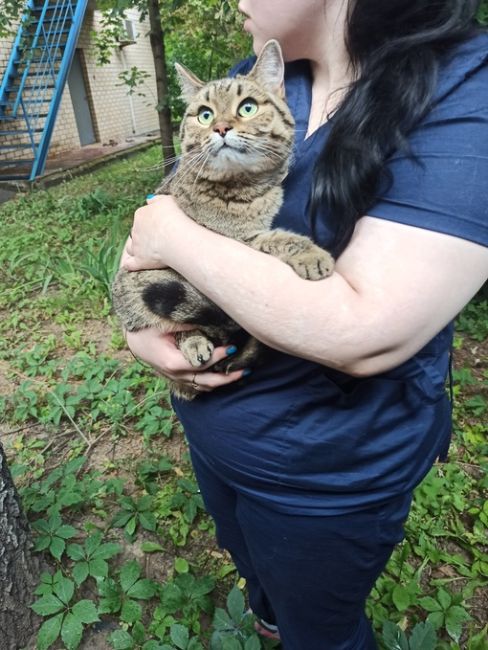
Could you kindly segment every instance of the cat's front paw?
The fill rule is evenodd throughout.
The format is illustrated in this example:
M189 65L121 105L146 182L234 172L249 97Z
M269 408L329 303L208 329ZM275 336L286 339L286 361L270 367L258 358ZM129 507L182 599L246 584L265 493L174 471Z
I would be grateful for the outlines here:
M211 341L200 335L189 335L179 343L179 348L185 358L192 366L197 368L203 365L209 361L213 353L214 347Z
M299 252L289 258L287 262L299 276L304 279L313 281L322 279L331 275L334 269L334 258L326 251L317 246L313 245L305 250Z

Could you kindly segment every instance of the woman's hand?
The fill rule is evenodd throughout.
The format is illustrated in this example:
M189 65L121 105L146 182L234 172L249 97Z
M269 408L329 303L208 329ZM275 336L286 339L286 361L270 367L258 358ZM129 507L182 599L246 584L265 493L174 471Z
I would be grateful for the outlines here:
M168 195L157 195L147 201L147 205L136 210L130 236L126 244L120 266L130 271L149 269L160 269L168 266L165 256L165 247L166 235L175 219L180 221L188 219L184 213L177 205L172 196Z
M130 350L136 357L152 366L155 370L172 380L193 387L197 385L199 391L208 392L214 389L234 382L242 378L244 370L235 371L228 374L212 371L211 366L228 356L227 351L230 347L219 347L215 349L209 362L200 368L196 369L185 359L176 345L174 334L166 334L155 328L148 328L137 332L126 332L126 339Z

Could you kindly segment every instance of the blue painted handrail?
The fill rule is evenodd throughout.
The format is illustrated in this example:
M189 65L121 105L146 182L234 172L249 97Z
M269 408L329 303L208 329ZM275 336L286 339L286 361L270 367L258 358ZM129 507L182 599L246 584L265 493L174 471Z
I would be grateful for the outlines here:
M86 11L88 0L45 0L36 6L36 0L27 0L28 15L34 16L33 11L41 9L40 14L36 15L35 32L30 34L27 46L22 42L26 41L27 27L33 23L26 23L27 17L22 20L14 42L11 55L0 89L0 123L4 120L24 120L32 152L31 167L28 177L31 181L43 173L56 118ZM19 83L13 98L12 83L19 78ZM36 134L43 131L38 143L36 143ZM14 165L15 161L5 161L6 165ZM29 145L18 145L24 151ZM19 164L29 162L20 160ZM61 62L57 69L56 62ZM15 151L15 144L10 148ZM25 85L29 79L29 86Z
M24 36L24 27L30 20L31 12L34 7L35 0L28 0L26 7L26 11L23 16L18 30L13 45L7 66L0 87L0 102L5 99L7 86L17 74L17 66L22 39ZM0 116L5 112L1 103L0 104Z

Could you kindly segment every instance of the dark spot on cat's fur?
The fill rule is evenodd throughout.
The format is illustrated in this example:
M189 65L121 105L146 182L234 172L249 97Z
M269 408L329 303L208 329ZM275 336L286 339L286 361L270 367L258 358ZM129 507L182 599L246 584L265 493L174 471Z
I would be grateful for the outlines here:
M193 311L190 317L181 319L180 322L188 324L204 324L207 326L215 326L219 327L228 324L230 318L216 305L212 303L202 306Z
M186 297L186 291L183 284L175 281L170 281L162 283L152 283L145 287L142 294L143 301L152 313L166 318L170 318L176 307L185 301Z

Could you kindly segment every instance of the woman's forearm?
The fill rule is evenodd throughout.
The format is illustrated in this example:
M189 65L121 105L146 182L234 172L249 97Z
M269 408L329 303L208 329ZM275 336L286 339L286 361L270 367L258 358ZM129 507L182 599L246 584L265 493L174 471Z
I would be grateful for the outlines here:
M169 265L180 273L222 308L245 329L257 338L273 348L343 370L353 372L359 360L374 355L380 344L370 335L374 329L361 296L339 272L324 280L313 282L300 279L290 267L278 260L187 221L179 231L179 223L166 234Z
M329 278L319 281L302 280L285 263L197 225L178 208L170 197L163 197L155 204L136 211L133 228L133 237L126 267L131 270L169 266L178 271L254 336L273 348L357 375L375 374L397 366L417 352L458 313L486 280L488 269L488 250L464 239L371 217L359 219L351 243L338 261L334 272Z

